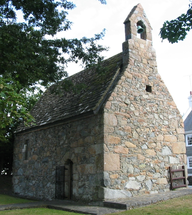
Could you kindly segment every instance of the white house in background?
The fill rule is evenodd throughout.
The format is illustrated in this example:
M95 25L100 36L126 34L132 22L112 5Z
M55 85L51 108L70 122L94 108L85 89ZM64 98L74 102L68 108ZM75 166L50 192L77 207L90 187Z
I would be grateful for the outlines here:
M184 121L185 137L186 143L186 147L187 163L188 177L189 185L192 185L192 90L190 93L189 99L188 97L189 101L189 109L188 114L185 120Z

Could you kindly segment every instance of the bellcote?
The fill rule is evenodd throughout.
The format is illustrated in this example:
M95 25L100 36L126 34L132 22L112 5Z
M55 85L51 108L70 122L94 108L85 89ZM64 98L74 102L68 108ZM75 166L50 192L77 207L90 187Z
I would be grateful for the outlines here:
M152 46L152 29L150 24L147 18L143 8L140 3L134 7L133 8L129 14L124 22L125 28L125 43L124 41L122 45L123 51L123 64L126 65L130 62L131 55L132 51L142 58L144 57L139 55L145 50L146 53L149 53L154 55L155 57L155 51Z
M150 24L147 18L143 8L140 3L134 7L133 8L124 22L125 26L125 40L133 39L136 37L141 39L151 41L152 43L152 29ZM142 29L143 32L139 34L138 31L138 29Z

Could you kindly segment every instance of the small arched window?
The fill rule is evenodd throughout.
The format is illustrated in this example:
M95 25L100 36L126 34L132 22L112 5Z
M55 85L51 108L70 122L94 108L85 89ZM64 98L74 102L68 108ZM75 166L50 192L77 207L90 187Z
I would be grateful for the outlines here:
M146 27L142 21L138 21L137 24L137 36L142 39L145 40L146 40Z

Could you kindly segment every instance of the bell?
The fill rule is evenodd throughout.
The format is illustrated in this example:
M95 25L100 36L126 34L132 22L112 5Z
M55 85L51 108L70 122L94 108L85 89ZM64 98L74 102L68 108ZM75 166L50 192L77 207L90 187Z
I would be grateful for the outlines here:
M144 32L144 28L142 26L138 25L137 28L137 32L138 34L142 34Z

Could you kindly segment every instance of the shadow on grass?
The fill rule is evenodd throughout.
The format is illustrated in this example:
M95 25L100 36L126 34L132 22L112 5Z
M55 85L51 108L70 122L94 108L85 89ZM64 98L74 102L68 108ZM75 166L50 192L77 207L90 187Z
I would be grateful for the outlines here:
M62 211L53 209L43 208L31 208L29 209L22 209L14 210L0 211L0 215L31 215L29 214L34 215L34 214L37 215L85 215L83 214L70 212L66 211Z
M35 202L31 200L28 200L20 198L15 197L2 194L0 194L0 205L15 204L26 203L31 202Z

